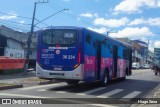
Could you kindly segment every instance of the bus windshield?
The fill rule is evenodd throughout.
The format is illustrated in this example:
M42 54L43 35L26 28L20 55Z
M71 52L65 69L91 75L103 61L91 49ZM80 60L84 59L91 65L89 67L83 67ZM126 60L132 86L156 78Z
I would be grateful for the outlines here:
M77 37L76 31L72 30L59 30L53 29L55 30L47 30L43 31L42 36L42 40L44 44L49 45L71 45L75 44L76 40L76 35Z

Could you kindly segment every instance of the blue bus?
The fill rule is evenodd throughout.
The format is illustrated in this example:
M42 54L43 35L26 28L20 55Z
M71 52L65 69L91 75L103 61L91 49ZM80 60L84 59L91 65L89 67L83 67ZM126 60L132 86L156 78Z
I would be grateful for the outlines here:
M82 27L57 26L55 27L51 27L42 29L37 32L37 51L36 72L36 76L40 78L53 80L51 79L63 80L69 84L70 84L74 85L79 83L79 81L87 81L85 82L99 81L103 86L107 86L108 81L115 79L121 78L125 79L127 74L127 76L131 75L132 55L132 48L130 45L126 44L107 36Z

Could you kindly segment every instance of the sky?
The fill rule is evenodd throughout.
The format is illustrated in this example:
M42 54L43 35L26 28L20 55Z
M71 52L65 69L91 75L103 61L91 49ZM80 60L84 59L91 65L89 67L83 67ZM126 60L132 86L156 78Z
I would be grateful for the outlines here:
M110 31L109 36L115 38L122 38L126 37L132 40L134 39L141 40L145 42L149 43L149 50L153 52L154 48L160 48L160 0L48 0L48 4L42 2L47 2L47 0L0 0L0 25L4 25L15 30L23 32L29 32L31 27L33 12L35 2L37 3L36 8L35 21L34 25L35 23L34 32L44 27L51 26L75 26L84 27L95 31L104 34L108 34L106 33ZM52 15L54 15L41 23L37 24L39 20L40 21Z

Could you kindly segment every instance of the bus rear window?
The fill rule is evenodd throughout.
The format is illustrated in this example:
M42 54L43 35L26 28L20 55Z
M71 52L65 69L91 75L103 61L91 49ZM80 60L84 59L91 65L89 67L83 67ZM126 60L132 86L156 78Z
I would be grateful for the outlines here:
M56 44L63 45L68 45L75 44L76 40L76 35L77 37L76 31L70 30L45 30L42 34L42 39L44 44L51 45L58 45Z

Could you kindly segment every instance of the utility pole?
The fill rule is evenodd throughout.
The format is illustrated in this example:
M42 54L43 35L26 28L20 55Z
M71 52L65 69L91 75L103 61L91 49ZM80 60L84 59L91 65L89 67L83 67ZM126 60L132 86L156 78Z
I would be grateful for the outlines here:
M31 47L32 37L35 24L34 26L34 24L36 9L36 5L40 3L48 3L48 0L46 1L42 0L44 1L42 2L38 1L40 2L35 2L34 5L33 17L32 18L31 30L28 37L27 44L27 49L26 60L24 68L24 75L28 74L27 73L28 66L29 62L30 48Z

